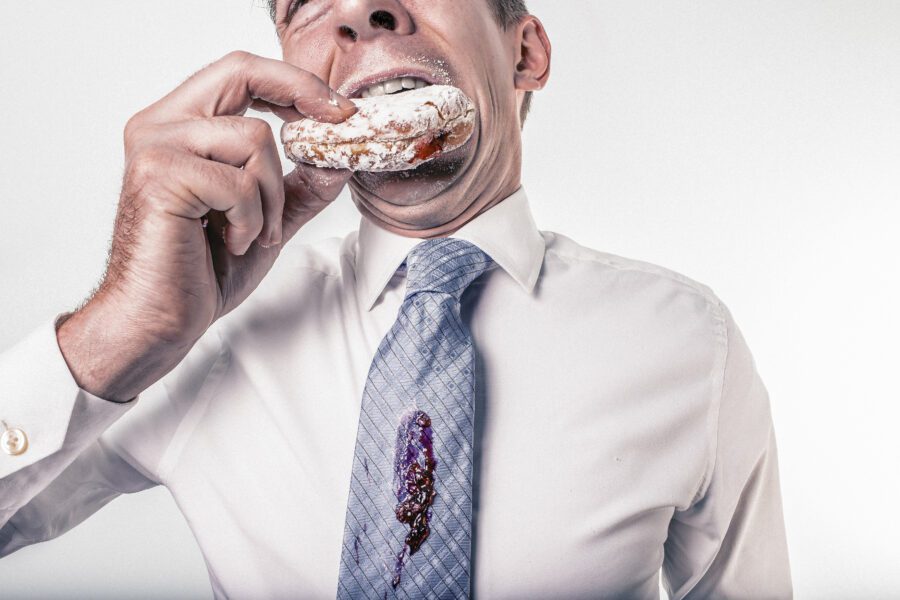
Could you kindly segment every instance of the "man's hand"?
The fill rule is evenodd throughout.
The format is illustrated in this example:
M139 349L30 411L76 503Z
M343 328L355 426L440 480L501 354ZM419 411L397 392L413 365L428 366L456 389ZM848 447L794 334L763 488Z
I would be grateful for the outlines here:
M253 291L274 263L283 244L337 196L350 177L350 171L330 171L301 166L283 178L278 147L266 121L243 116L249 107L273 112L286 121L307 116L321 121L340 122L356 112L354 104L334 92L316 76L284 62L235 51L198 72L169 94L132 117L125 128L125 172L106 274L93 298L59 327L59 346L80 387L99 396L120 402L134 397L173 368L214 321L236 307Z

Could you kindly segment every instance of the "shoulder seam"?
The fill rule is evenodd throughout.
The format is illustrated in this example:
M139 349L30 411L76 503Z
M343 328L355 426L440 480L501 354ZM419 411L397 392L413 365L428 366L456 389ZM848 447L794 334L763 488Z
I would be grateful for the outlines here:
M642 261L622 257L623 260L634 264L623 264L608 260L598 256L581 256L561 251L555 248L547 248L547 253L552 253L563 259L589 261L604 265L617 270L629 270L657 276L679 283L701 295L714 307L721 302L709 286L694 280L684 275L655 264L652 268L641 268ZM643 263L650 265L652 263Z
M724 396L724 387L729 351L729 336L724 304L718 299L714 305L714 318L718 326L716 339L719 343L715 367L715 377L718 379L713 387L713 396L707 420L708 452L707 460L708 464L698 485L697 491L691 501L691 506L702 499L706 494L711 483L717 464L717 456L719 440L719 417L720 409Z
M687 509L691 507L706 495L717 464L717 456L719 429L718 416L724 393L725 372L727 365L729 337L727 323L726 309L721 300L709 286L663 266L624 257L620 257L588 248L581 254L576 254L549 247L546 251L564 260L593 262L621 271L634 271L663 278L686 288L691 292L703 298L715 324L715 342L717 346L712 367L714 377L706 426L706 466L698 482Z

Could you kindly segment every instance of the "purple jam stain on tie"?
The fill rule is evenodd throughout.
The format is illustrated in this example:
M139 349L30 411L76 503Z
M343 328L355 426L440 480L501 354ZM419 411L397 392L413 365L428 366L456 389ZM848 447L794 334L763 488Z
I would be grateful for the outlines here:
M413 555L430 534L429 523L430 510L436 494L435 487L435 469L436 465L432 438L431 419L428 414L420 410L409 410L402 418L398 431L395 449L394 480L395 493L398 503L395 508L395 517L402 523L409 525L410 530L406 537L404 546L397 555L393 579L393 587L397 587L400 581L402 568L406 554Z

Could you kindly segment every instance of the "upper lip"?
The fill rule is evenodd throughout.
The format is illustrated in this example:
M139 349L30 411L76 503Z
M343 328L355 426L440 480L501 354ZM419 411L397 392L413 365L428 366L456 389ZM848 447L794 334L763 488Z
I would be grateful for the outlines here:
M448 84L451 82L441 80L431 73L419 69L399 68L371 75L356 81L343 84L337 91L348 98L357 98L361 96L362 91L371 86L386 81L403 77L411 77L421 79L431 85L444 84Z

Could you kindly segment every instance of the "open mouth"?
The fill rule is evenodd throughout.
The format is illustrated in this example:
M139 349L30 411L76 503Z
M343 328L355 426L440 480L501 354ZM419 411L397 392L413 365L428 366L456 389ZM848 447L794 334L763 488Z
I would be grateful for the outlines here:
M414 89L420 89L429 86L431 84L417 77L398 77L374 84L362 90L360 97L365 98L395 94Z
M375 76L365 79L352 86L349 92L344 94L349 98L368 98L401 93L415 89L419 89L440 83L423 73L395 72Z

